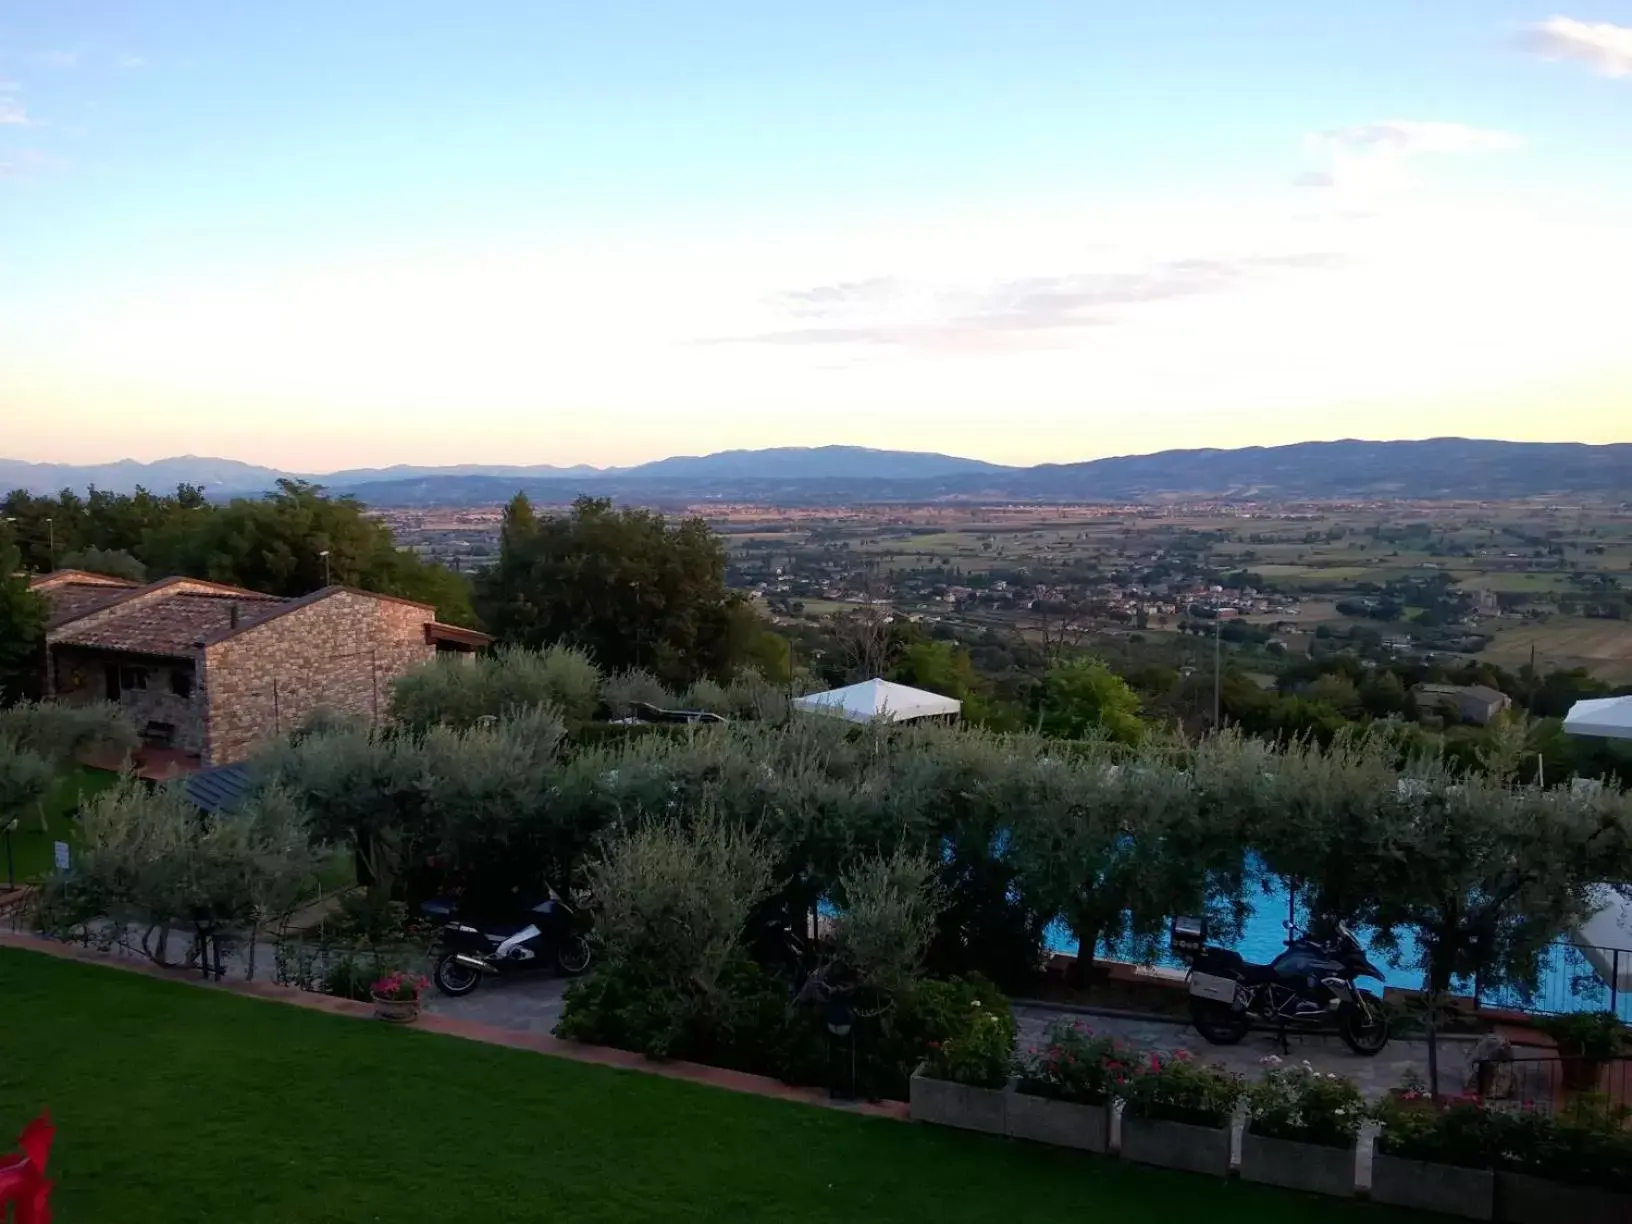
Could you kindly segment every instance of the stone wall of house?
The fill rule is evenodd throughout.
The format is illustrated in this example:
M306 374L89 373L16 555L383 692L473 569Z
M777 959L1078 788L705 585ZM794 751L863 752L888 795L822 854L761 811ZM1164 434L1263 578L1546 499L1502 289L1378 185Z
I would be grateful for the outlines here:
M202 754L204 747L203 699L195 682L185 698L175 691L172 676L194 677L194 664L185 660L140 660L117 653L63 645L51 647L49 677L54 697L68 704L86 704L106 700L108 692L106 672L108 666L141 669L147 687L121 688L118 704L139 735L151 723L167 724L175 728L171 746L187 753Z
M206 648L201 687L207 700L205 764L216 765L244 759L261 744L297 727L316 711L326 709L377 724L386 718L393 682L410 669L431 659L435 651L425 638L425 624L435 619L432 609L391 599L344 591L298 607Z

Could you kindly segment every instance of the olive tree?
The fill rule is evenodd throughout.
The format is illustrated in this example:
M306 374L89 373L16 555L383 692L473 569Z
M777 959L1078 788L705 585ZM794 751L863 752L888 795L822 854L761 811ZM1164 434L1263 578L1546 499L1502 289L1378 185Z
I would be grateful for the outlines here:
M112 941L127 941L130 930L138 931L141 950L157 962L167 963L169 936L173 929L247 933L250 950L246 972L253 977L255 938L259 931L289 914L311 895L326 850L313 842L305 815L287 794L274 789L262 793L231 814L202 813L179 787L152 788L129 779L93 799L80 818L80 851L73 873L52 877L43 890L40 913L45 926L60 933L74 929Z
M420 732L438 724L469 728L483 720L508 716L533 707L553 707L571 724L592 720L600 698L602 674L585 652L559 644L538 651L504 647L491 654L435 660L402 676L393 687L391 715L400 724Z
M1388 868L1382 880L1375 921L1388 941L1410 936L1421 949L1431 1027L1437 1006L1458 979L1532 990L1547 946L1591 916L1608 887L1632 897L1632 804L1625 793L1606 787L1582 794L1566 788L1506 785L1500 778L1477 773L1458 776L1443 766L1421 768L1403 781L1386 831ZM1430 1041L1430 1074L1437 1092L1437 1042Z

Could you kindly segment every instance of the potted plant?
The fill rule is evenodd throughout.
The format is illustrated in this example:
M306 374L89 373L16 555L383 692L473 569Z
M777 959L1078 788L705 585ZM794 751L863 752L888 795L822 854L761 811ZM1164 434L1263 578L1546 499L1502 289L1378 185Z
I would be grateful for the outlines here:
M1241 1079L1221 1067L1198 1064L1188 1050L1178 1050L1167 1054L1151 1053L1146 1064L1124 1085L1124 1113L1121 1131L1121 1154L1132 1161L1223 1176L1229 1172L1234 1111L1241 1094Z
M1534 1027L1554 1038L1562 1058L1561 1075L1563 1087L1573 1091L1591 1091L1596 1085L1602 1066L1631 1045L1628 1028L1612 1012L1568 1014L1539 1020Z
M1286 1067L1280 1057L1272 1055L1261 1061L1266 1068L1261 1079L1247 1090L1248 1117L1242 1139L1240 1172L1241 1178L1310 1192L1349 1197L1354 1193L1356 1178L1356 1137L1367 1111L1356 1083L1334 1073L1319 1073L1306 1060L1299 1066Z
M1007 1133L1012 1137L1097 1152L1108 1150L1110 1100L1135 1072L1139 1058L1108 1037L1097 1037L1078 1020L1058 1020L1050 1027L1043 1047L1030 1049L1020 1061L1015 1091L1007 1103Z
M1498 1141L1498 1122L1477 1097L1461 1097L1442 1104L1423 1091L1416 1076L1408 1076L1405 1084L1378 1104L1371 1113L1379 1127L1372 1164L1371 1198L1379 1202L1483 1220L1494 1218L1494 1157Z
M429 984L425 976L405 971L396 971L371 983L370 992L376 1018L395 1023L411 1023L420 1016L422 994Z
M1005 1099L1013 1055L1014 1021L1006 1001L973 999L961 1032L929 1045L925 1059L911 1079L909 1093L911 1115L915 1120L1002 1135L1005 1129L1006 1110Z
M1495 1194L1495 1218L1512 1224L1549 1224L1562 1219L1574 1224L1619 1224L1632 1218L1632 1111L1600 1097L1580 1097L1556 1116L1525 1109L1500 1115Z

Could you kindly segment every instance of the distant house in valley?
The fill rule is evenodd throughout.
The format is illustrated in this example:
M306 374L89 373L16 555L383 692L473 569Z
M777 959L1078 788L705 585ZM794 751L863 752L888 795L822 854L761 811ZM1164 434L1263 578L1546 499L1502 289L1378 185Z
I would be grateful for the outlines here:
M1462 720L1483 725L1487 724L1512 705L1509 697L1497 690L1483 685L1463 686L1422 682L1411 689L1419 709L1455 712Z
M29 586L48 602L44 691L65 702L107 699L127 709L143 741L141 764L148 775L169 776L243 760L259 745L294 728L320 708L377 722L386 710L394 680L441 652L471 653L490 642L484 634L439 623L430 605L334 585L293 600L197 579L172 577L143 585L79 571L59 571L36 578Z

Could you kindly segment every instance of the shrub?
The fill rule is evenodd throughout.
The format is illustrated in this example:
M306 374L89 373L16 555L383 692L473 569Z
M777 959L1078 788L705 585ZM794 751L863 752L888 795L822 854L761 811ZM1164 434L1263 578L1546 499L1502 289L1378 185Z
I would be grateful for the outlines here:
M1373 1107L1372 1115L1379 1125L1376 1151L1405 1159L1480 1169L1493 1167L1502 1139L1503 1117L1486 1109L1477 1097L1462 1097L1437 1106L1431 1097L1410 1089L1389 1095Z
M683 700L686 708L724 715L731 713L730 697L725 688L713 680L704 679L696 682L685 692Z
M1632 1192L1632 1132L1627 1129L1632 1110L1612 1104L1601 1096L1586 1095L1574 1098L1562 1112L1553 1116L1528 1111L1504 1115L1496 1125L1500 1135L1498 1162L1501 1168L1570 1184L1588 1185L1623 1193Z
M1120 1094L1140 1065L1137 1055L1110 1037L1097 1036L1079 1021L1060 1019L1049 1027L1044 1046L1031 1048L1019 1061L1019 1092L1080 1104L1101 1104Z
M1367 1110L1355 1082L1334 1073L1317 1073L1306 1060L1298 1067L1282 1067L1280 1057L1272 1055L1261 1061L1267 1068L1261 1079L1247 1089L1250 1131L1268 1138L1293 1140L1337 1147L1352 1146Z
M928 1041L924 1072L932 1077L980 1087L999 1088L1007 1082L1013 1057L1015 1027L1012 1012L1006 999L998 994L994 999L970 998L961 1018L956 1016L947 1017L949 1032L946 1036Z
M832 924L829 946L834 959L862 990L887 997L908 989L921 973L924 954L934 933L941 896L935 882L936 867L929 859L902 851L888 858L868 858L847 870L840 878L838 891L842 907Z
M1607 1061L1632 1045L1632 1029L1621 1023L1613 1012L1567 1014L1538 1020L1535 1027L1553 1037L1562 1055L1596 1061Z
M601 699L614 720L631 716L637 703L663 708L671 704L671 696L660 680L650 673L639 669L631 669L607 677L601 687Z
M1128 1082L1124 1098L1126 1114L1134 1117L1171 1121L1209 1127L1221 1127L1228 1124L1242 1092L1241 1079L1220 1066L1209 1066L1195 1062L1188 1050L1175 1050L1165 1056L1159 1052L1150 1053L1144 1066Z
M440 724L467 729L488 718L504 718L524 709L543 706L556 708L568 722L586 721L595 715L601 684L601 672L583 651L560 645L537 651L505 647L492 655L439 659L406 674L393 685L391 717L404 726L421 731Z

